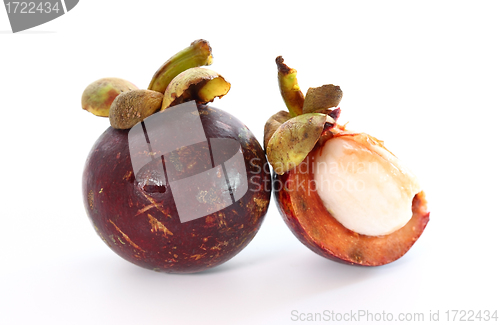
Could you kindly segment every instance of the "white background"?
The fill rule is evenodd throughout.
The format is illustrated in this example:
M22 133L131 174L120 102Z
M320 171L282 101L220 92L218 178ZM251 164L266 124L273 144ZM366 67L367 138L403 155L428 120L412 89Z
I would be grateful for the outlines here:
M12 34L5 10L0 9L1 224L0 229L0 324L296 324L292 313L354 312L365 309L372 313L423 313L427 321L430 313L440 311L441 322L449 309L490 310L500 309L499 284L499 143L500 93L499 2L491 1L402 1L286 2L275 4L270 1L231 2L82 0L71 12L55 20L22 33ZM178 275L156 273L130 264L113 253L97 236L84 211L81 183L84 162L95 140L108 126L108 121L81 110L80 95L88 83L105 76L122 77L145 89L155 71L167 58L200 37L210 41L215 58L212 67L233 84L228 96L213 103L246 123L260 141L266 119L276 111L285 109L278 91L274 58L281 54L289 65L297 69L302 90L327 83L339 84L344 92L341 121L385 141L388 148L410 165L423 184L430 202L431 216L427 229L411 250L401 259L384 267L362 268L333 263L311 252L290 233L272 201L261 230L247 248L226 264L202 274Z

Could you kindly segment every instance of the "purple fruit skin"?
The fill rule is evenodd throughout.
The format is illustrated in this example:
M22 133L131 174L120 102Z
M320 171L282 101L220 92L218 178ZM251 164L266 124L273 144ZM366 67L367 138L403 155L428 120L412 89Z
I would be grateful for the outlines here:
M237 254L253 239L261 225L268 208L271 194L271 178L265 155L259 143L247 127L233 116L219 109L204 105L198 105L201 120L207 138L229 138L239 141L245 160L248 182L248 191L241 199L216 213L184 223L180 222L171 191L169 186L155 186L154 175L146 172L138 176L133 174L128 141L128 130L117 130L110 127L100 137L93 146L85 164L83 176L83 192L85 209L96 231L105 243L116 253L123 258L139 266L157 271L171 273L191 273L203 271L226 262ZM188 159L204 158L203 157L179 157L181 163L189 163Z

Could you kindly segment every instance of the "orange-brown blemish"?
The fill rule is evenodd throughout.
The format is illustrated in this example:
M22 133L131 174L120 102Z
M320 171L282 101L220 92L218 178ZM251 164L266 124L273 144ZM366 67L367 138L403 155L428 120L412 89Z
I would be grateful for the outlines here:
M87 196L89 206L93 211L94 207L94 194L93 190L90 190Z
M206 254L194 254L196 255L191 255L191 258L195 258L193 259L198 260L204 257Z
M121 230L112 220L109 220L109 221L116 229L129 244L136 249L141 250L139 251L146 252L142 249L136 244L122 231Z
M163 208L162 204L157 203L154 199L145 193L142 192L142 191L138 191L142 193L147 200L151 202L152 205L168 218L173 218L167 212L167 210L163 209Z
M110 107L114 100L119 94L115 89L110 89L112 90L109 90L107 95L106 100L104 104L106 105L104 106Z
M133 171L129 171L123 176L123 180L125 180L130 181L132 174L133 176Z
M218 244L210 248L212 250L221 250L221 243Z
M166 228L162 223L155 218L149 214L148 213L149 222L152 227L151 230L151 232L163 232L163 235L173 235L173 233Z
M151 209L152 208L156 207L155 206L154 204L149 204L151 205L146 206L143 208L139 210L138 211L135 215L136 216L137 216Z

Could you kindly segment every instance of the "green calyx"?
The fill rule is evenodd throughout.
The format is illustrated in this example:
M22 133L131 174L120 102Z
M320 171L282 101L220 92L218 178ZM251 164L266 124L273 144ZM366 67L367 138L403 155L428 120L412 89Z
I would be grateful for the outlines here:
M291 118L289 112L284 111L280 111L269 118L265 125L264 130L264 148L266 152L269 141L278 128L285 122Z
M147 89L139 89L131 83L125 80L117 78L105 78L97 80L87 86L82 95L82 108L98 116L109 117L111 126L116 129L129 129L144 119L160 110L188 101L193 100L200 104L205 104L211 102L216 98L220 98L227 94L231 86L221 75L211 70L199 66L211 65L213 59L211 47L206 40L200 39L191 43L190 46L180 51L168 59L155 73Z
M220 98L227 94L230 89L231 84L224 79L220 74L212 70L200 67L194 67L196 68L191 68L177 75L170 83L165 91L164 97L161 109L162 111L171 106L179 104L190 100L194 100L199 103L205 104L213 101L216 97Z
M303 107L303 113L309 113L323 111L328 109L332 107L337 107L341 101L343 93L339 86L335 86L331 84L327 84L320 87L314 88L309 88L306 94Z
M306 113L290 119L280 125L269 140L266 150L269 162L273 167L274 171L280 175L294 168L302 162L313 148L323 132L324 126L327 121L333 122L332 118L325 114L319 113Z
M269 161L275 172L281 175L299 165L315 147L323 132L326 123L335 124L336 120L328 115L333 107L337 107L342 97L342 90L338 87L330 84L315 88L309 88L305 97L299 87L296 76L298 72L285 64L283 59L280 55L276 60L278 71L278 81L282 97L289 112L281 111L270 117L266 123L264 130L264 145Z
M97 116L108 117L111 104L118 95L125 92L138 89L135 85L126 80L118 78L103 78L93 82L87 86L82 95L82 99L81 100L83 109L88 111Z

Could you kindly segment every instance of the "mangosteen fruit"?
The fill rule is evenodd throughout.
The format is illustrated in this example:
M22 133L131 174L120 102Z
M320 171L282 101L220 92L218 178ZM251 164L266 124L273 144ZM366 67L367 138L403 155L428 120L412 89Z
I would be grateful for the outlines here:
M264 144L268 159L273 168L274 193L279 210L287 225L301 242L317 254L332 260L354 265L369 266L379 266L395 261L404 255L422 234L429 220L429 213L424 193L416 176L391 152L385 147L383 142L365 133L352 131L337 123L340 113L338 106L343 94L340 87L332 85L310 88L304 97L297 82L296 71L285 64L281 56L276 61L278 68L278 79L281 93L288 110L278 112L268 120L265 127Z
M86 161L83 176L83 192L85 209L97 233L112 250L124 259L144 268L167 273L190 273L203 271L226 262L237 254L254 238L262 223L268 208L271 192L271 178L264 151L250 130L234 116L208 104L216 97L222 97L229 91L230 85L223 77L213 71L199 67L212 63L211 48L206 41L200 40L172 57L157 71L147 90L132 89L120 93L111 104L107 104L111 126L97 139Z

